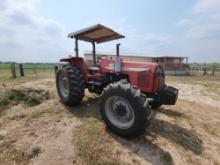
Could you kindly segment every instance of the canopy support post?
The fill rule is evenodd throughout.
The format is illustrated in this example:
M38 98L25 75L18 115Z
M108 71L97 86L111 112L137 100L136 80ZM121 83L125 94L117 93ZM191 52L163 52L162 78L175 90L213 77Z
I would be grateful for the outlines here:
M93 57L93 65L96 66L96 51L95 42L93 40L92 44L93 48L93 53L92 51Z
M78 40L79 39L75 38L75 49L76 57L80 56L79 55L78 44Z

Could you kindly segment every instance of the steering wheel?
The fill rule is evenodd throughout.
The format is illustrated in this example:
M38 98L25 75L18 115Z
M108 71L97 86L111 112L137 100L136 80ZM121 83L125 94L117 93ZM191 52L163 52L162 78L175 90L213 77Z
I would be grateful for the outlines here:
M108 56L106 55L102 55L96 59L100 60L99 61L103 60L108 59Z

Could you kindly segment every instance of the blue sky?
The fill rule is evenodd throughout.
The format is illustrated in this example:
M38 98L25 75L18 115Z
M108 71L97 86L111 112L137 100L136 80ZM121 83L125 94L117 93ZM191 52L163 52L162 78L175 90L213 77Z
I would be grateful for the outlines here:
M98 45L97 47L98 51L115 52L115 44L119 42L122 43L121 50L122 53L134 54L146 56L188 56L191 62L220 62L220 0L183 0L179 1L167 0L111 0L95 0L91 1L81 0L67 0L63 1L53 0L0 0L0 61L37 62L56 62L62 57L73 54L73 41L67 38L67 33L89 26L99 23L106 25L125 35L125 39L120 40ZM87 43L80 43L80 53L82 56L84 52L91 49L91 45Z

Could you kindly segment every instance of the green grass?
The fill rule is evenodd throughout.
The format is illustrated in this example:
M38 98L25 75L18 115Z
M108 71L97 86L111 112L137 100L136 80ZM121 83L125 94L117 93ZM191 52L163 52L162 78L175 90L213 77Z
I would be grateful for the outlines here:
M10 64L0 63L0 69L6 69L10 68Z
M203 72L203 71L205 67L207 72L210 72L211 75L212 72L214 68L216 72L220 72L220 63L209 63L207 64L191 64L189 65L191 69L192 70L197 71L195 70Z
M168 153L164 153L163 157L162 158L164 162L164 164L169 165L173 165L173 160L170 154Z
M4 63L0 63L0 84L6 82L14 82L20 79L26 79L31 78L36 79L43 78L54 77L54 68L55 64L39 64L41 63L33 64L27 63L23 64L24 76L25 77L20 78L19 66L20 65L16 64L16 73L17 77L16 79L12 79L11 69L10 68L10 64Z
M42 149L39 147L33 147L30 154L29 155L30 158L33 158L38 157L39 154L42 153Z
M30 106L35 106L41 103L40 97L39 99L37 96L34 96L30 97L28 100L27 98L26 104Z
M37 70L35 71L31 69L24 70L25 77L19 77L19 76L18 72L17 75L18 77L14 79L11 74L10 70L5 69L3 70L0 69L0 86L7 87L5 86L15 85L27 82L32 81L40 80L46 78L54 78L55 76L54 70L49 69L45 70Z
M9 100L22 101L24 101L28 99L28 96L23 92L25 91L17 90L10 90L10 92L9 92L7 97L8 97Z
M24 63L23 66L24 70L26 68L33 68L44 69L48 69L49 67L49 69L53 68L55 67L53 66L57 64L49 64L45 63L47 64L41 63ZM0 69L10 69L10 64L8 63L0 63ZM16 67L18 67L18 64L16 64Z
M3 108L4 108L11 103L16 104L23 103L29 106L35 106L41 103L43 101L41 100L48 99L49 97L49 93L48 91L38 90L28 89L18 90L14 90L12 89L10 90L0 98L0 107Z
M1 97L0 100L0 107L4 107L9 104L9 101L8 97Z
M195 64L190 64L190 67L195 67L202 68L206 66L207 68L211 68L215 67L220 68L220 63L213 63L201 64L197 64L193 63Z
M210 82L220 82L220 77L218 76L205 76L201 75L195 76L168 76L167 74L166 79L166 81L169 82L180 82L189 84L194 83L203 82L201 83Z

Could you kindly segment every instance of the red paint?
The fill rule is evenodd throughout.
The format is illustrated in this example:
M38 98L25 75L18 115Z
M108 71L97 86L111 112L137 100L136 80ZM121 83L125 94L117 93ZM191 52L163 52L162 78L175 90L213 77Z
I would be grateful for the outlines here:
M152 63L136 62L130 61L126 61L122 60L122 69L123 67L128 68L145 68L149 70L141 72L135 71L122 71L121 74L128 75L131 85L134 86L138 87L142 92L153 93L157 92L159 86L160 80L157 76L156 78L155 74L154 74L158 68L158 64ZM114 60L111 60L105 59L98 62L97 65L99 65L103 74L106 73L111 72L109 73L114 73L114 67L112 67L112 69L105 68L108 67L110 65L114 66ZM140 83L140 79L146 79L146 84Z
M160 82L160 78L155 75L155 71L159 70L158 64L152 63L137 62L129 61L123 61L122 59L122 66L125 70L122 70L121 74L126 75L128 75L131 85L137 87L143 92L150 93L154 93L158 91L160 89L158 89ZM95 79L107 73L114 73L114 60L110 59L106 59L98 60L96 65L100 67L100 72L92 75L87 73L87 66L84 62L83 58L79 57L68 57L70 58L66 58L59 60L69 62L74 65L80 68L81 72L82 73L87 83L90 80ZM145 71L136 71L139 70L145 69ZM128 70L126 71L126 69L130 69Z

